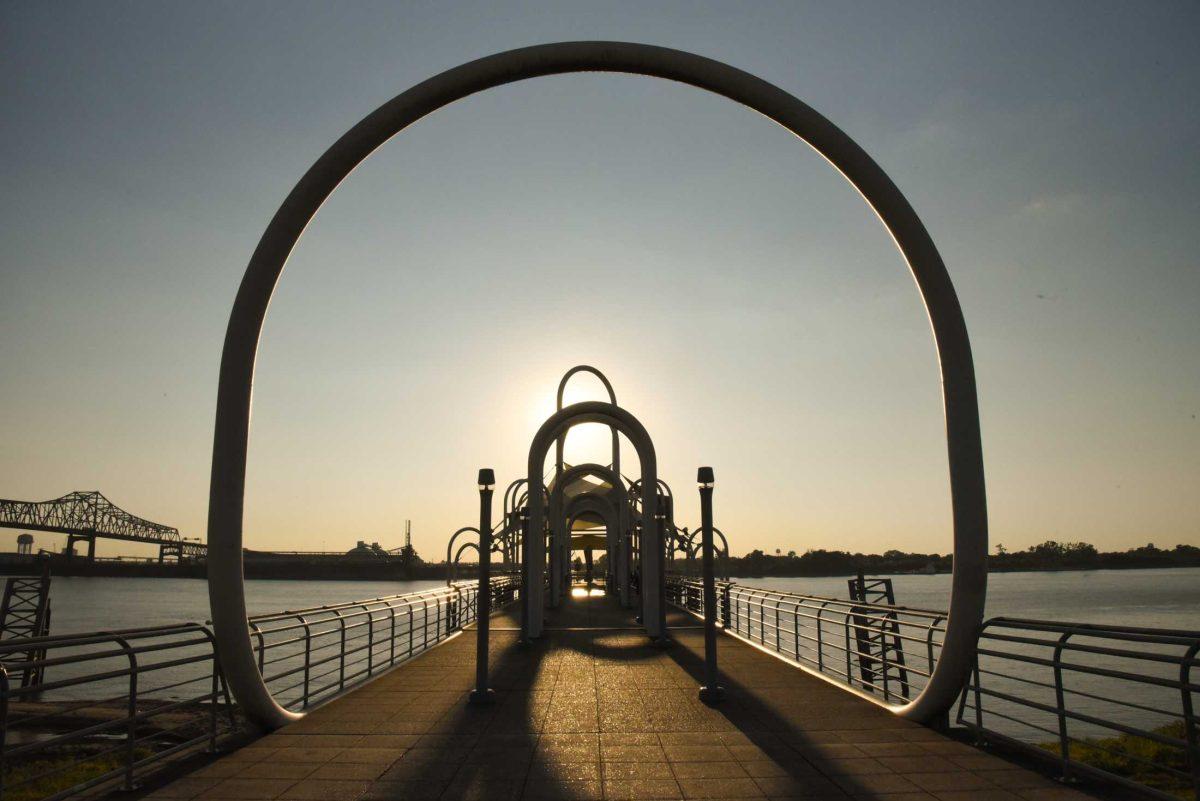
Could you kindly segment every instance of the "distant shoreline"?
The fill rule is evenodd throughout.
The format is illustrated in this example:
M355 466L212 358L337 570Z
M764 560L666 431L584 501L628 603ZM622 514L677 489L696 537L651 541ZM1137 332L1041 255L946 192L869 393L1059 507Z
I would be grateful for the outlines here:
M1001 568L989 567L989 574L1071 572L1113 572L1139 570L1181 569L1193 569L1200 568L1200 564L1163 564L1159 565L1141 565L1086 567L1039 567ZM858 572L819 574L806 574L734 575L731 571L729 580L775 578L854 578ZM931 572L865 572L868 577L918 577L951 575L951 570Z
M246 578L250 580L329 581L399 581L444 580L447 575L445 563L427 563L405 570L383 563L344 563L316 565L306 562L262 565L251 560L246 562ZM82 557L69 560L54 560L50 575L62 577L78 577L207 579L206 563L163 564L142 562L100 561L89 564ZM1179 563L1059 566L990 566L989 573L1031 573L1144 570L1200 567L1199 562L1193 564ZM858 574L857 568L817 572L750 571L741 565L742 559L733 558L725 574L737 579L802 578L851 578ZM36 559L13 559L0 554L0 576L30 575L41 571ZM932 572L904 570L864 570L865 575L876 577L926 576L950 575L949 568ZM474 565L462 565L457 572L460 579L474 575ZM679 560L676 568L686 570L686 563ZM699 564L693 564L693 574Z

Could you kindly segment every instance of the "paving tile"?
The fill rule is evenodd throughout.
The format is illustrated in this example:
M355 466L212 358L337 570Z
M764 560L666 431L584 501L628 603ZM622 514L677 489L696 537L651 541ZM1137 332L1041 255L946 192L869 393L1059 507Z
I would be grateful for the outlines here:
M834 777L834 782L849 794L853 795L893 793L911 793L920 792L923 788L901 774L873 774L843 775Z
M600 781L582 781L562 780L554 781L526 782L522 798L531 801L600 801L603 797Z
M148 797L159 799L190 799L194 798L203 792L214 787L222 781L224 777L185 777L151 793Z
M1086 801L1092 797L1078 790L1061 787L1055 788L1018 789L1017 794L1028 801Z
M905 778L912 782L922 789L935 793L941 791L981 790L996 789L997 785L979 775L961 770L961 772L915 773L905 774ZM1042 799L1039 801L1066 801L1057 799Z
M675 778L681 781L685 779L749 778L749 774L738 762L699 762L677 762L671 764L671 768L674 773Z
M626 745L602 746L602 760L606 762L621 762L626 761L639 762L667 762L666 755L662 747L657 745L645 744L641 745Z
M387 763L355 763L335 762L320 765L305 778L323 780L365 780L372 781L380 777L388 768Z
M674 779L634 779L630 780L606 780L603 785L605 801L640 801L652 799L679 799L683 797L681 789Z
M1007 790L997 789L984 789L949 791L940 791L933 794L937 801L1023 801L1021 796Z
M248 801L261 801L265 799L274 799L278 797L296 782L291 779L250 779L232 778L223 781L201 793L198 797L205 799L236 799Z
M865 758L828 759L812 763L821 771L830 775L862 775L886 773L894 772L877 759Z
M603 779L608 780L663 779L673 779L674 775L671 765L665 762L607 762L602 765Z
M678 782L685 799L761 798L766 796L753 779L746 778L704 778L688 779L680 778Z
M356 801L363 796L372 783L368 781L334 780L313 779L309 778L294 784L279 797L285 801L330 801L334 799L338 801Z
M808 777L800 778L789 776L780 777L757 777L753 780L763 794L772 798L846 797L845 791L829 779L822 777Z
M264 762L244 764L238 772L235 778L258 779L290 779L297 780L302 779L312 774L319 768L330 763L274 762L269 760Z
M907 757L878 757L877 761L896 773L957 772L968 766L959 766L949 759L935 755L927 754L919 758Z
M446 788L448 782L427 779L419 780L389 781L378 781L371 784L362 796L362 801L436 801Z
M537 783L544 781L590 781L599 782L602 778L600 762L572 762L542 761L538 760L532 763L528 771L528 782Z
M1003 770L989 770L980 774L998 786L1015 792L1030 789L1062 789L1062 785L1056 780L1031 771L1010 766Z
M734 761L734 756L729 748L723 745L665 745L663 750L669 762L729 761Z

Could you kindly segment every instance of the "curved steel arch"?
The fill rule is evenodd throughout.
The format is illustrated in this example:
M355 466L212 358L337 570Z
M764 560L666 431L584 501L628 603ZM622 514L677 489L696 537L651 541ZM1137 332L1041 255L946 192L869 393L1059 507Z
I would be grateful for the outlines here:
M592 374L600 380L605 388L612 404L617 406L617 398L612 384L602 371L590 365L576 365L568 370L559 381L556 397L556 411L562 411L565 388L572 376L584 372ZM618 430L614 427L610 426L612 442L611 453L613 470L620 476L620 447ZM561 474L564 466L564 452L566 437L565 433L558 438L556 445L556 475Z
M512 82L549 75L591 71L638 74L677 81L721 95L761 113L797 135L833 165L857 189L887 227L912 272L929 314L942 376L954 537L954 565L950 614L941 658L922 695L896 712L910 718L932 719L950 707L969 669L986 593L987 513L977 394L970 343L961 308L943 261L918 215L884 171L848 136L811 107L776 86L726 64L686 52L642 44L614 42L569 42L534 46L491 55L444 72L409 89L376 109L336 141L299 180L270 222L252 256L235 299L223 346L217 399L208 524L210 606L224 670L231 689L251 721L266 728L275 728L298 717L275 702L258 672L247 626L241 554L245 479L253 377L258 342L267 308L288 256L316 212L338 185L379 146L424 116L472 94Z
M662 553L660 532L654 524L657 498L657 466L654 445L646 429L634 415L619 406L601 402L582 402L567 407L550 416L541 426L531 441L527 466L527 479L530 540L524 554L525 573L524 584L529 590L525 596L527 629L523 633L526 637L539 635L541 631L543 574L545 567L544 532L547 508L542 473L543 465L550 446L560 435L576 425L595 422L614 426L628 437L638 454L643 479L642 518L643 526L654 547L642 550L642 575L658 576ZM661 586L643 581L642 594L645 628L651 637L657 638L666 636Z

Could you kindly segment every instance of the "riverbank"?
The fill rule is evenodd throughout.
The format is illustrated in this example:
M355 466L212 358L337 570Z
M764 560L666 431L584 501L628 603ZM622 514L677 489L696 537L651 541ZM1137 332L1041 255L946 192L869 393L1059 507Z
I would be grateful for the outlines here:
M404 581L445 579L447 569L445 564L425 563L407 564L397 560L357 560L344 557L306 557L298 555L273 555L261 557L248 554L244 561L244 576L249 579L308 581L317 580L344 581ZM40 573L44 564L49 562L51 575L67 577L201 579L207 578L207 564L202 560L160 563L156 561L114 559L89 561L82 556L2 554L0 558L0 575L34 575Z

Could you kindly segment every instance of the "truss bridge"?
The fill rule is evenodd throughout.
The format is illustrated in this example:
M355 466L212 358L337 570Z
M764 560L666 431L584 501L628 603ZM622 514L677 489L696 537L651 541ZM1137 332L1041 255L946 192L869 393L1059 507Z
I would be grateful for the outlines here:
M0 499L0 527L34 531L60 532L68 535L66 554L71 555L76 542L87 542L87 559L95 560L95 540L100 538L157 545L159 549L159 561L203 558L208 554L205 543L186 541L176 528L153 522L134 515L115 505L98 490L87 491L75 491L56 499L38 502Z

